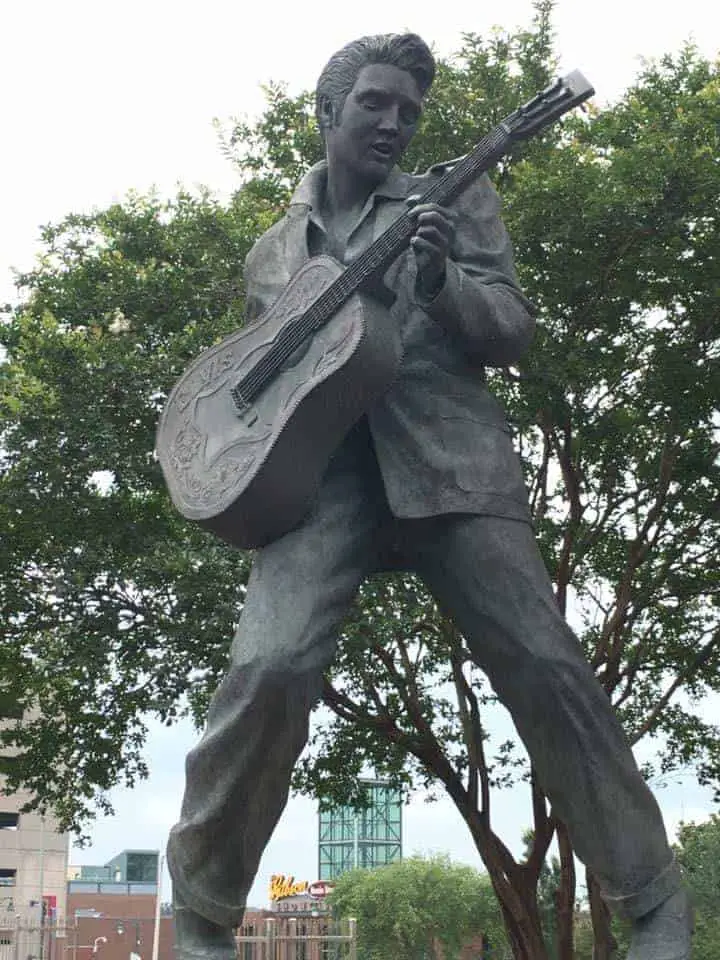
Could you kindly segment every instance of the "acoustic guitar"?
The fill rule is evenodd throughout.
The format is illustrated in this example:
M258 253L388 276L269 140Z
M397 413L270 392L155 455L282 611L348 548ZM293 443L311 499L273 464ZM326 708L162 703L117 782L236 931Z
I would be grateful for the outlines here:
M200 354L172 389L159 421L156 450L172 500L181 514L239 548L255 548L267 544L295 527L310 509L330 457L351 427L392 384L400 363L386 309L368 292L380 288L387 267L408 247L415 228L411 217L404 212L369 248L346 268L329 256L313 257L301 268L272 306L261 317ZM590 97L595 92L580 71L559 79L504 119L468 154L455 163L417 201L448 205L465 187L504 156L515 142L529 138Z

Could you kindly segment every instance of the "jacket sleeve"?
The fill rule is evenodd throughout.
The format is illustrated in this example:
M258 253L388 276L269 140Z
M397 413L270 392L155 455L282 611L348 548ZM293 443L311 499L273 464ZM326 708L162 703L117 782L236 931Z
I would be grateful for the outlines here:
M514 266L510 240L499 215L500 200L488 177L484 175L460 195L453 208L456 213L454 242L446 266L445 284L431 300L419 299L424 310L458 339L468 353L486 365L505 366L516 362L527 349L533 338L535 309L519 288Z
M286 276L286 265L279 260L279 247L278 238L282 225L282 220L268 229L255 243L247 255L244 266L245 304L244 316L246 325L252 323L273 304L284 287L284 281L289 280Z

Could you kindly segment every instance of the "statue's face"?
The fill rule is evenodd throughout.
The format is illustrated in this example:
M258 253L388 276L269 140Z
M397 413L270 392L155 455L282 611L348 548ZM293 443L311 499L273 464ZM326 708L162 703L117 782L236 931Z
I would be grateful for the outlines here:
M383 182L399 159L416 131L421 112L421 93L412 75L390 64L371 64L362 68L351 91L346 98L339 119L326 129L326 143L328 163L344 167L346 172L375 187Z

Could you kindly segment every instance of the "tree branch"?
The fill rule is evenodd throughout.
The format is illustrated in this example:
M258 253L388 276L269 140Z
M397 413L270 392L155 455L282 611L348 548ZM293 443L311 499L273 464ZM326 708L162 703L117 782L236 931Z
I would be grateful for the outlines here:
M635 744L645 735L652 730L659 716L668 704L677 690L702 666L709 661L712 656L720 647L720 629L718 629L711 638L701 649L689 665L678 675L655 705L642 725L629 737L631 744Z
M646 558L651 548L648 536L649 530L660 516L666 501L676 455L676 448L670 444L670 430L668 426L665 443L660 457L658 490L653 504L648 511L633 542L629 546L627 563L616 592L616 599L613 612L605 622L592 664L595 669L604 660L612 659L617 668L618 651L622 649L622 632L633 593L633 579L638 568ZM608 669L608 681L611 682L612 670Z
M489 820L490 812L490 796L489 773L487 767L483 743L483 734L477 698L462 670L464 660L459 643L451 651L451 662L459 709L469 760L468 783L470 801L478 808L481 815ZM480 802L478 805L478 780L480 784Z

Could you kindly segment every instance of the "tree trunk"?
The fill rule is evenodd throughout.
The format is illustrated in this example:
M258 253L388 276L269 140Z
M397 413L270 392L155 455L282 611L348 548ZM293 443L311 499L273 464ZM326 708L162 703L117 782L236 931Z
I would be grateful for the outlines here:
M469 829L477 850L486 868L502 911L504 924L514 960L550 960L544 942L537 900L537 872L526 868L514 861L498 836L491 829L488 816L480 815L477 806L468 804L465 797L453 795L453 790L447 788Z
M557 822L557 834L560 857L560 885L556 894L556 943L558 960L574 960L574 912L576 888L576 877L572 846L570 840L567 829L563 823Z
M545 942L543 938L540 916L537 905L537 888L524 881L521 874L513 878L512 889L515 896L512 908L505 902L504 891L495 882L490 870L490 876L501 906L505 926L514 960L549 960Z
M612 932L610 911L602 897L599 886L590 872L586 871L587 884L594 939L593 954L593 960L617 960L617 942Z

